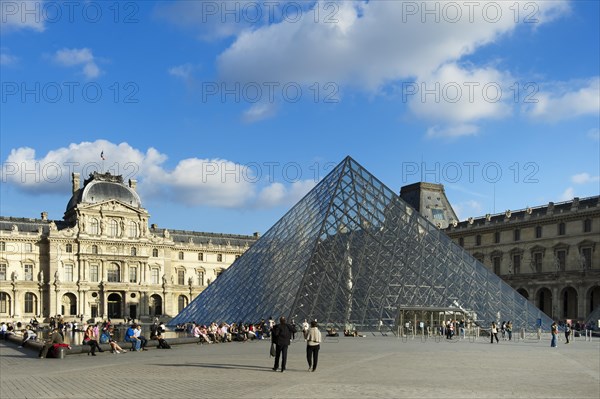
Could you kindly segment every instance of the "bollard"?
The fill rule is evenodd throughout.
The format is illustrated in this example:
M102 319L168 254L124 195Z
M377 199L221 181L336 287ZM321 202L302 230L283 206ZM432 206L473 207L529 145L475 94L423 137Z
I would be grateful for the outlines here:
M65 357L65 347L61 347L63 346L56 348L55 353L57 359L64 359Z

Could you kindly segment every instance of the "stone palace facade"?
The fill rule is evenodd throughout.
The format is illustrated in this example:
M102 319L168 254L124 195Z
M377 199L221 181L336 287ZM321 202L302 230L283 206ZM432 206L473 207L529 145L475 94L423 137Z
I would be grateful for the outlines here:
M158 317L166 320L176 315L256 241L258 232L251 236L220 234L173 230L148 225L149 213L142 206L134 180L124 183L122 177L109 174L92 173L81 187L79 173L72 174L72 195L62 220L49 220L45 211L39 219L0 217L0 321L29 320L35 317L41 321L59 314L69 320L83 316L84 320L109 318L120 320L128 317L144 321Z

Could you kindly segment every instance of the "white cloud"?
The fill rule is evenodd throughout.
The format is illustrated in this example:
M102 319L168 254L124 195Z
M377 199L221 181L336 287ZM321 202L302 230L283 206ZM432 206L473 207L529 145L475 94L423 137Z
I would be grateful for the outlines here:
M272 181L273 176L267 176L255 168L222 159L208 159L190 158L179 160L173 168L168 170L164 165L168 157L152 147L144 151L132 147L126 143L115 144L104 139L91 142L72 143L68 146L49 151L46 155L38 157L34 148L24 147L12 149L6 160L2 164L1 181L31 195L50 194L64 194L69 192L71 172L79 172L85 180L94 171L123 175L125 181L130 178L138 179L138 190L143 198L155 198L189 206L207 206L225 208L269 207L292 204L314 186L314 181L296 181L286 184ZM105 159L101 160L101 153Z
M462 124L458 125L447 127L434 126L429 128L426 133L426 138L456 138L460 137L476 135L480 129L476 125Z
M55 62L63 66L71 67L74 66L83 66L82 72L85 77L89 79L97 78L102 72L96 63L96 60L90 48L72 49L63 48L55 53L53 58Z
M594 116L600 116L600 77L594 77L582 82L569 82L556 84L552 87L533 95L533 99L538 101L526 108L526 112L533 118L541 120L554 122L587 115Z
M168 73L173 76L187 80L191 79L192 73L194 71L195 67L190 63L187 63L169 68Z
M562 201L566 201L571 200L575 197L575 193L573 187L569 187L560 195L559 200Z
M469 200L461 202L452 205L453 208L459 220L464 220L469 217L476 217L482 215L484 207L479 201L473 200Z
M19 60L19 58L9 53L7 49L3 48L1 49L0 58L0 65L3 66L10 66L16 64Z
M375 92L385 84L402 79L411 79L417 76L427 76L444 64L453 62L483 46L514 30L517 25L514 20L511 2L492 2L494 6L501 7L502 18L493 22L482 11L482 7L470 17L469 10L460 3L462 17L457 21L450 21L446 18L436 23L430 15L428 22L422 23L423 12L411 16L406 9L408 2L420 9L424 2L364 1L349 2L318 2L313 6L320 10L320 19L315 23L314 12L306 12L298 22L293 23L286 20L239 33L231 46L219 56L218 65L221 77L228 81L255 82L296 82L308 85L318 82L334 82ZM567 2L536 2L540 23L546 22L552 18L556 10L564 10ZM333 12L334 23L325 23L323 7L334 5ZM436 2L437 6L442 6L443 2Z
M574 175L571 177L571 181L575 184L584 184L598 182L600 181L600 176L591 176L589 173L585 172L578 174Z
M27 29L39 32L43 32L45 28L44 0L22 0L16 1L0 0L1 17L0 18L0 32L3 34Z
M587 137L595 141L600 141L600 129L598 128L592 128L594 129L590 129L587 133Z
M274 103L258 103L253 105L249 108L243 112L242 118L245 123L252 123L267 119L275 115L276 111L276 107Z

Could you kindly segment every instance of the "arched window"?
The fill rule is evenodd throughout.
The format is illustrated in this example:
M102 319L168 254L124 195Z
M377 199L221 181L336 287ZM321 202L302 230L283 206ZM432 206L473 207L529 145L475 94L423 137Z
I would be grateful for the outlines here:
M112 263L108 266L107 271L107 281L110 282L120 282L120 266L114 263Z
M94 218L92 218L89 223L89 233L92 235L99 235L100 233L99 227L99 223L98 219Z
M34 293L28 292L25 294L24 307L24 313L35 314L37 313L37 298Z
M65 250L67 253L71 253L73 252L73 248L72 244L66 244L65 249Z
M108 234L111 237L116 237L118 233L118 224L116 220L112 219L109 221Z
M135 247L131 247L131 252L130 250L131 256L137 256L137 249Z
M96 245L92 245L91 249L91 253L94 254L98 254L98 246Z
M129 237L133 238L137 237L137 225L135 222L131 221L129 224Z
M154 248L152 251L152 257L157 257L159 256L158 249Z
M178 278L178 285L185 285L185 271L183 270L178 270L177 274Z
M158 316L162 315L162 299L159 295L155 294L154 294L150 296L149 307L149 312L150 316Z

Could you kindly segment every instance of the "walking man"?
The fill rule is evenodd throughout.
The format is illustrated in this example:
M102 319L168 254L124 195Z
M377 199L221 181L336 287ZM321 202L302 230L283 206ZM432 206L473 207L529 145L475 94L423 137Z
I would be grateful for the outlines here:
M279 361L281 356L281 372L285 372L286 368L287 357L287 353L290 342L292 335L295 331L294 327L286 323L286 318L282 316L280 318L280 323L273 327L272 336L272 341L276 346L276 351L275 360L273 368L273 371L277 371L279 367Z

